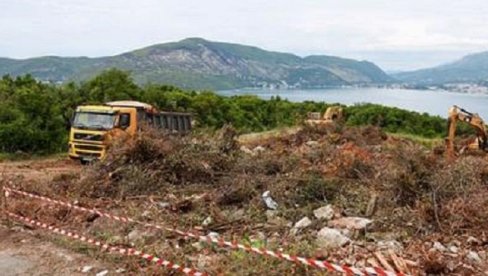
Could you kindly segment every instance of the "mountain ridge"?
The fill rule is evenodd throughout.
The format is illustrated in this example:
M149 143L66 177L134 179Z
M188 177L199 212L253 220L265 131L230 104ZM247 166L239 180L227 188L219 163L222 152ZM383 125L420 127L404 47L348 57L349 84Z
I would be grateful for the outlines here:
M250 46L233 43L215 42L199 38L188 38L180 41L152 45L112 56L98 57L70 57L48 56L24 59L0 58L0 74L22 75L28 73L41 80L57 82L74 81L83 81L106 69L117 68L130 71L135 80L140 84L151 83L161 83L177 85L185 88L202 89L231 89L249 87L289 87L312 88L343 85L382 83L389 82L393 79L372 62L322 55L314 55L302 57L293 54L264 50L254 46Z
M430 84L434 85L452 83L468 83L484 81L488 81L488 51L481 52L467 55L458 60L434 67L407 72L392 74L392 77L404 82L420 84Z

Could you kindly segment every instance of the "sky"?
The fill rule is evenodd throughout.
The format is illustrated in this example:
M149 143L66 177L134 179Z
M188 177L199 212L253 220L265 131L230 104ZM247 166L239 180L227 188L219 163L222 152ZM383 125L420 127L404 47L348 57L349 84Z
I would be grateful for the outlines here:
M352 58L372 61L387 71L412 70L450 62L467 54L488 50L488 30L486 23L488 11L488 0L451 1L447 0L249 0L240 1L222 0L52 0L0 0L0 57L24 58L48 55L71 56L101 56L112 55L159 43L176 41L189 37L200 37L211 40L247 44L274 51L290 52L302 56L313 54L337 55Z

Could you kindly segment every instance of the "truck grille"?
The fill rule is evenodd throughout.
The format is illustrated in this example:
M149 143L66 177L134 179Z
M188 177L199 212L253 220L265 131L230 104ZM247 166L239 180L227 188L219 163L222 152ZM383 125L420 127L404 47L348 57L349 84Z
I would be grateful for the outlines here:
M76 151L76 154L83 157L100 157L101 155L101 153L94 153L84 152Z
M96 141L103 141L103 135L96 134L80 133L74 133L74 139L79 140Z
M75 147L76 150L81 150L98 151L102 151L103 148L99 146L86 145L82 145L76 144Z

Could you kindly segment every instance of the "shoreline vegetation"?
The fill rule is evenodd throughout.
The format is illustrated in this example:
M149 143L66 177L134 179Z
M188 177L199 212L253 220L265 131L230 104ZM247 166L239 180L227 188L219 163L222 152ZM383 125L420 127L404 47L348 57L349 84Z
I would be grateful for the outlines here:
M4 76L0 81L0 152L3 156L29 154L43 155L62 152L66 149L70 120L77 105L85 104L98 104L114 100L136 100L149 103L162 110L191 112L195 118L197 131L212 131L231 124L241 134L268 131L281 128L301 125L308 112L323 112L334 103L304 101L306 102L291 102L278 97L264 100L252 95L223 96L211 91L190 91L167 85L154 85L138 86L128 72L110 69L88 81L79 84L72 82L61 86L43 83L28 75L16 77ZM378 126L388 133L395 133L430 139L439 139L445 137L447 120L437 116L373 104L361 104L350 106L344 106L347 126L362 126L367 125ZM462 134L471 133L468 127L460 125L457 133Z

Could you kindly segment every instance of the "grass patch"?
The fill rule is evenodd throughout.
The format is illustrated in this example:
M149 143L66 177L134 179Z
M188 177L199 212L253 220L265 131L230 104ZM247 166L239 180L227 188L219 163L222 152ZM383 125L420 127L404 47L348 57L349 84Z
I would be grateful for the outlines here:
M286 127L276 128L268 131L258 132L240 135L238 138L239 142L244 144L262 141L262 140L266 140L279 137L288 136L296 133L302 128L298 126L294 126L292 127Z
M444 145L444 139L442 138L428 138L421 136L412 134L402 133L389 133L387 134L395 138L404 139L409 140L418 144L420 144L430 149L431 149L435 147Z

